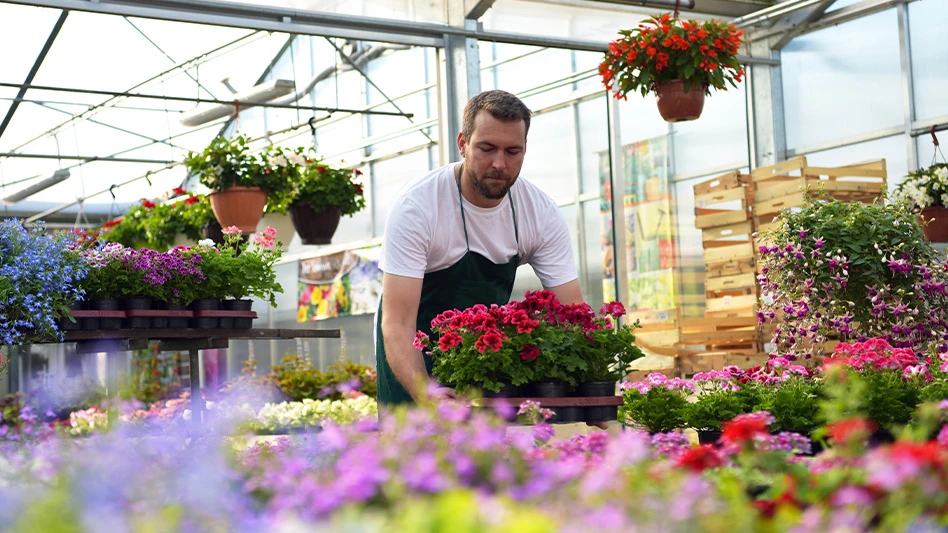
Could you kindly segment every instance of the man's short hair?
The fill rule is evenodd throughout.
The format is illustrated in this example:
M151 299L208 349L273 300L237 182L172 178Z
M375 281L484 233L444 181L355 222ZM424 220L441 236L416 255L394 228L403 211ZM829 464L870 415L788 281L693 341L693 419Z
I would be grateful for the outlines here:
M494 118L503 122L514 122L522 120L525 125L525 134L530 130L531 112L519 98L508 92L500 90L490 90L482 92L469 100L466 105L464 111L462 130L465 139L470 140L475 128L475 118L480 110L485 110Z

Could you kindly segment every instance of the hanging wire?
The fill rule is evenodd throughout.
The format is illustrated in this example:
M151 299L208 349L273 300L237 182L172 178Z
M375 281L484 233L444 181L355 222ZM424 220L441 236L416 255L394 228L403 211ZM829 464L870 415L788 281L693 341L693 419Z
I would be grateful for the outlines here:
M948 164L948 161L941 150L939 141L936 135L936 131L937 125L932 125L930 129L930 133L932 137L934 148L933 153L933 157L932 162L930 166L936 164L938 155L941 155L942 162Z

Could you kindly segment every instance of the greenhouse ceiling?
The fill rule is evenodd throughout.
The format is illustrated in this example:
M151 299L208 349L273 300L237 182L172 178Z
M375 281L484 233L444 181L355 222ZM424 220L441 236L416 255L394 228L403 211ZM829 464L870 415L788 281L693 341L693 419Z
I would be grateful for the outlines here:
M544 45L591 50L604 46L618 28L630 25L647 14L668 11L668 0L648 0L654 4L644 8L640 0L282 0L259 6L251 2L112 0L20 0L0 3L0 110L0 200L0 217L41 215L60 223L98 221L145 197L154 199L187 179L181 162L188 151L199 150L233 123L233 112L182 122L183 115L234 100L267 80L279 96L294 90L266 77L273 62L286 52L294 34L325 35L342 43L354 39L396 42L401 46L440 46L452 5L483 10L479 38ZM698 0L690 16L743 17L772 6L772 2L752 0ZM826 9L833 1L791 0L780 5L805 3ZM290 103L306 111L306 100ZM298 88L309 80L288 80ZM382 107L378 111L396 113L394 106ZM510 16L491 18L495 12Z

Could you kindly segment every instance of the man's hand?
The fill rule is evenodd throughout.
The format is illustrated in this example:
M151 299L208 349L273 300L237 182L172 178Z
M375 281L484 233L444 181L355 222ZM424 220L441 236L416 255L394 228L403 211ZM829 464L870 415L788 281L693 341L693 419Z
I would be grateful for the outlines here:
M425 386L430 381L421 352L413 347L417 317L423 280L384 273L383 278L382 315L381 326L387 360L398 380L416 402L425 394Z

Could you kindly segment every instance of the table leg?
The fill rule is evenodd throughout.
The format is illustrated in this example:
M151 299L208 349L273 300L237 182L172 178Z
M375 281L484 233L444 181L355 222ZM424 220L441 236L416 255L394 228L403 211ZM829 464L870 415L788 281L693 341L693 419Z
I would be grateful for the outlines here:
M202 427L203 419L202 421L205 406L200 387L199 356L199 350L193 349L189 351L189 365L192 427L195 433L199 433Z

